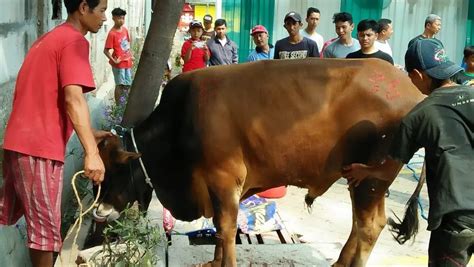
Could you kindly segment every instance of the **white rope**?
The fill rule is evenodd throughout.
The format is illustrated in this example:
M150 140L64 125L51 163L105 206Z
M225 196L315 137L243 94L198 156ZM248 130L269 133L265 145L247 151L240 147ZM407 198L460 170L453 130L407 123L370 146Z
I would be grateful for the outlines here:
M142 170L145 176L145 181L153 190L153 185L151 182L151 180L145 168L142 158L140 156L139 160ZM137 145L135 140L133 128L130 129L131 133L131 136L133 145L136 153L139 153Z
M83 174L84 172L83 170L75 173L72 179L71 184L72 182L72 187L80 209L79 215L70 231L67 235L65 239L66 240L70 235L73 231L77 224L78 224L78 228L75 235L74 240L72 244L76 244L77 238L80 231L83 216L85 215L93 209L97 203L100 196L101 189L101 185L99 183L98 188L98 190L97 195L94 201L90 207L85 211L83 213L83 208L75 183L76 178L79 174Z

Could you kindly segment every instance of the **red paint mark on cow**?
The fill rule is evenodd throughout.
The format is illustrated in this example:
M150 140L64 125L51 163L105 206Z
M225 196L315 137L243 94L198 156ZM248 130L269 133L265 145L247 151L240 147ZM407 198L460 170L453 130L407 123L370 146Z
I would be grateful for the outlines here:
M386 98L389 100L393 100L400 97L400 92L398 89L399 83L400 85L400 80L393 80L388 84L386 92Z
M398 91L398 87L400 84L400 80L387 80L385 74L379 71L376 70L372 72L375 74L370 78L367 80L371 83L370 90L373 93L384 93L386 99L391 101L401 96L399 89Z
M378 93L381 89L381 82L382 84L385 80L386 79L384 74L383 73L378 71L374 71L374 76L370 78L369 77L369 81L372 85L371 88L371 92L376 93Z

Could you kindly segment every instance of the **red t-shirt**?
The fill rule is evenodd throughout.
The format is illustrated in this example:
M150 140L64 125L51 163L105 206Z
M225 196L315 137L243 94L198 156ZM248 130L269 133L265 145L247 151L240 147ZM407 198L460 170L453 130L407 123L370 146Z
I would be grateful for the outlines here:
M65 96L63 88L68 85L81 85L84 93L93 90L95 86L89 59L89 44L85 37L69 23L64 23L42 36L32 45L25 58L17 77L11 114L6 128L3 148L29 155L64 162L66 144L73 130L71 123L65 109Z
M194 48L191 53L191 57L188 62L184 63L183 67L182 72L186 72L189 71L206 67L206 63L207 63L204 58L205 54L205 50L201 48ZM191 48L193 41L192 39L188 39L188 40L184 42L181 51L181 56L183 59L187 51Z
M130 48L130 39L128 31L126 27L122 26L121 30L119 30L112 28L108 34L105 45L105 49L113 49L112 57L117 58L121 57L122 61L118 65L113 62L109 60L109 62L113 67L123 69L132 68L132 56Z

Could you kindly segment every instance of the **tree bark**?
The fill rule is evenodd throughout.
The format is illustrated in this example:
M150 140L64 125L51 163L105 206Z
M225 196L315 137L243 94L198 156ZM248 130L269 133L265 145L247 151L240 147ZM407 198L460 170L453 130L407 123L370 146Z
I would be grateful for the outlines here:
M122 126L127 127L134 127L147 118L153 110L158 96L160 87L166 66L172 47L173 40L185 0L158 0L154 6L149 29L147 34L137 70L132 86L122 122Z

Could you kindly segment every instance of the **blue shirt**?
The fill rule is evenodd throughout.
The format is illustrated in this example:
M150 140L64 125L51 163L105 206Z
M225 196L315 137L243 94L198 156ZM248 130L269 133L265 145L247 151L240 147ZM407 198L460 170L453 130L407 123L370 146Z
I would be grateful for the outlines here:
M260 47L256 47L256 49L249 54L247 61L249 62L261 60L273 59L274 55L274 49L272 45L270 44L269 46L270 48L268 53L263 52Z

